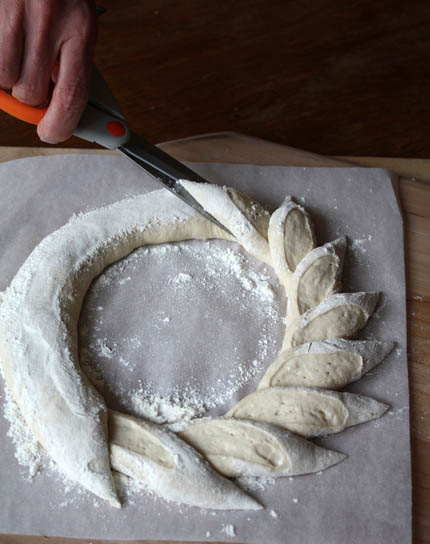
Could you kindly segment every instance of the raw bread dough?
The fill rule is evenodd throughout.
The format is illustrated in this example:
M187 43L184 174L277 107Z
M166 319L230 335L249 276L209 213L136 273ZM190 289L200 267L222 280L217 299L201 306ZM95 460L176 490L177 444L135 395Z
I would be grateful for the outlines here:
M340 389L346 385L361 378L364 374L381 362L394 349L394 343L390 342L370 341L352 341L341 339L334 339L321 342L305 343L298 347L281 352L275 362L270 365L259 384L258 389L274 386L310 386L329 389Z
M288 281L289 276L295 271L296 267L299 263L315 246L315 236L313 226L308 214L305 210L294 202L290 196L287 196L282 204L271 216L269 224L268 235L273 266L282 283L285 285Z
M342 461L346 456L340 453L320 447L289 432L283 431L273 426L249 420L244 420L220 418L204 418L190 424L179 435L207 458L217 471L229 477L251 476L274 477L290 476L318 472Z
M15 276L0 305L0 355L7 383L29 427L50 456L69 477L114 505L119 505L110 470L111 466L143 482L162 497L205 507L234 509L259 508L257 503L206 464L198 453L176 436L157 427L114 412L110 416L111 441L108 447L108 412L104 402L78 367L77 324L84 296L91 282L107 266L142 245L193 239L221 238L231 239L229 235L163 189L73 217L65 226L44 239L34 250ZM227 227L241 245L256 258L274 267L285 287L288 299L287 326L284 349L339 336L352 336L363 326L373 311L377 298L376 293L331 294L337 289L345 242L341 239L311 252L315 245L313 229L307 213L289 198L271 217L261 206L230 188L183 181L183 185L206 210ZM208 421L215 435L227 437L229 430L244 441L242 453L236 439L222 445L209 439L207 428L199 421L185 430L183 435L227 475L235 472L293 474L321 469L340 461L343 455L301 441L290 434L254 422L236 423L226 418ZM306 436L333 432L383 414L387 406L365 397L306 388L269 387L249 395L227 414L232 417L266 421L294 430ZM338 373L344 379L355 379L367 368L363 357L350 359ZM289 369L283 360L272 374L285 380ZM319 375L314 362L307 367L311 375ZM194 491L188 489L191 480L195 486Z
M251 255L272 266L269 245L267 239L267 231L269 223L269 214L261 205L257 204L233 189L214 185L206 185L183 180L182 184L203 207L225 226L229 229L236 239ZM247 202L251 204L249 208L246 207Z
M305 437L319 436L339 432L348 427L380 417L388 409L388 405L377 401L371 398L351 393L342 393L307 387L271 387L258 390L239 401L226 415L232 417L270 423Z
M149 489L164 499L199 507L223 510L234 510L238 509L257 510L263 508L256 501L244 493L229 480L219 475L199 453L176 435L161 426L113 411L109 411L109 436L110 456L112 468L141 482Z
M341 338L354 336L366 323L373 312L379 297L379 293L372 293L359 292L357 293L335 294L326 299L315 308L308 310L300 319L296 325L296 329L291 335L291 346L295 347L301 344L311 342L320 341L332 338Z
M64 226L47 237L36 247L20 269L7 290L0 308L0 352L5 378L24 418L35 436L51 457L70 478L115 505L119 504L111 475L107 436L107 411L104 401L79 368L77 345L77 323L84 296L91 282L106 266L130 253L133 249L142 245L195 238L227 238L226 234L164 189L130 199L74 217Z
M340 285L340 279L347 242L345 237L341 237L333 242L324 245L315 249L307 254L297 267L294 273L295 284L297 296L294 300L300 315L321 303L325 299L339 289Z

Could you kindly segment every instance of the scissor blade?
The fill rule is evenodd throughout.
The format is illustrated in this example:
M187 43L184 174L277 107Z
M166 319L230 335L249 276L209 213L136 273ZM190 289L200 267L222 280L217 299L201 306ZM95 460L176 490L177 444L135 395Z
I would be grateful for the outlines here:
M149 173L166 188L202 215L232 236L231 232L214 217L205 210L180 183L180 179L202 183L209 183L209 182L174 158L160 149L132 133L130 140L125 144L117 148L122 153Z

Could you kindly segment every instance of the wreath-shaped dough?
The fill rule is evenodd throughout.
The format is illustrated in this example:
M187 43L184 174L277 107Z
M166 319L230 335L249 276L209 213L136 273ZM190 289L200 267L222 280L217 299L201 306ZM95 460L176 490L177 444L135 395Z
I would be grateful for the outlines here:
M84 296L92 281L107 266L142 245L191 239L233 238L164 190L124 200L112 205L72 217L67 224L47 237L34 249L5 292L0 308L0 355L6 381L30 429L51 457L70 478L115 506L119 506L110 467L143 482L163 498L207 508L228 509L257 509L262 507L226 477L249 476L284 476L319 471L341 461L345 455L316 446L291 432L308 437L337 431L349 426L378 417L387 409L386 405L363 396L325 391L339 388L360 377L383 359L393 347L392 343L350 341L342 339L354 335L367 322L377 302L377 293L336 294L347 240L341 238L316 250L313 228L307 213L289 198L271 216L263 207L232 189L183 181L184 186L206 209L232 232L238 242L253 256L273 266L286 290L288 304L284 344L278 359L269 367L256 392L244 398L223 418L206 418L192 422L182 433L175 434L158 425L108 410L102 398L78 367L77 324Z

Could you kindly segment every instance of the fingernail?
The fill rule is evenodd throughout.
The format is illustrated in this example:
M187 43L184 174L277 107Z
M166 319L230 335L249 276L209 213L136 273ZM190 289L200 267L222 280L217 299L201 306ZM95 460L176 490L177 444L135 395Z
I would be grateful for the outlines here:
M50 144L57 144L61 141L59 140L51 137L47 137L43 135L39 134L38 135L40 140L45 143Z
M37 130L37 134L38 134L40 140L45 143L50 144L55 144L59 143L60 140L57 138L47 135L44 134L43 130L40 130L40 124Z
M49 138L42 136L39 135L40 140L45 143L50 144L55 144L59 143L59 141L52 138Z

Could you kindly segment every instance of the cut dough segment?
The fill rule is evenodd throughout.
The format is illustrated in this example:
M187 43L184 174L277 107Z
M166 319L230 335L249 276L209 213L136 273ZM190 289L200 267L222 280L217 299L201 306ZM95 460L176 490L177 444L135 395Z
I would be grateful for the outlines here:
M169 447L165 445L159 436L166 437L161 433L157 433L156 426L125 414L111 410L109 410L109 444L111 449L113 445L119 446L135 454L148 459L166 469L173 469L175 465L174 455ZM112 454L111 456L111 465L112 463Z
M271 215L268 234L271 255L274 268L283 283L287 281L290 274L294 272L297 266L300 262L315 246L315 237L313 227L310 219L306 211L292 200L291 196L287 196L280 208L279 208Z
M340 339L334 339L321 342L315 342L303 344L296 348L281 352L276 361L270 365L259 384L258 389L274 386L308 386L329 389L340 389L349 383L357 380L383 360L394 349L394 343L390 342L370 341L351 341Z
M111 464L114 469L141 482L149 489L163 499L198 507L225 510L253 510L262 509L261 505L241 490L236 485L219 474L195 450L173 433L158 425L141 420L125 414L109 410L109 440Z
M244 207L245 201L242 195L230 188L214 185L181 180L180 183L203 207L208 212L229 229L236 239L250 254L266 263L271 265L271 260L269 247L265 230L265 225L267 221L267 217L260 205L249 211ZM240 207L235 204L237 202Z
M299 475L323 470L343 460L346 456L340 453L317 446L287 431L282 431L273 426L252 421L223 418L205 418L191 423L180 435L185 440L189 443L207 458L218 472L229 477L251 476L270 477L277 477Z
M259 385L258 389L274 386L305 386L318 387L326 389L341 389L345 384L361 375L363 366L362 358L359 354L346 351L335 350L331 352L310 352L303 354L299 354L293 350L282 353L282 359L277 359L281 363L277 369L269 368Z
M227 193L233 203L252 224L261 235L267 240L268 238L268 230L270 218L270 213L260 204L254 201L245 195L231 188L227 188Z
M326 298L337 291L340 286L340 279L347 242L344 236L332 242L324 245L315 249L306 255L299 264L296 269L294 275L297 279L297 303L300 315L304 313L308 310L318 305Z
M308 311L301 317L297 326L297 330L292 334L291 344L293 347L304 343L324 340L332 338L339 338L350 337L356 334L364 326L371 315L375 307L379 297L379 293L373 292L357 292L359 293L336 294L332 295L315 308Z
M307 387L269 387L252 393L237 403L226 415L233 418L248 419L273 424L305 437L324 435L339 432L350 426L380 417L388 409L387 405L370 398L350 393L342 393Z

